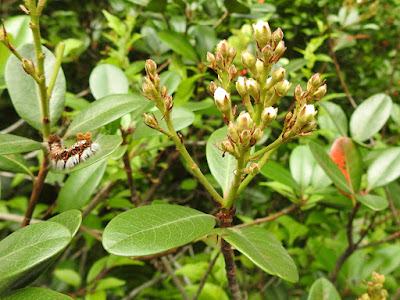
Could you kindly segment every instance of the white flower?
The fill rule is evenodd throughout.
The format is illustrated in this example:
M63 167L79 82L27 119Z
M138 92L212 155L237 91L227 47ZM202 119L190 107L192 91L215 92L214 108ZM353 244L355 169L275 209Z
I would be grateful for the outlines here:
M230 99L228 94L223 88L219 87L218 87L215 92L214 94L214 98L218 106L218 104L224 105L223 104L226 98Z

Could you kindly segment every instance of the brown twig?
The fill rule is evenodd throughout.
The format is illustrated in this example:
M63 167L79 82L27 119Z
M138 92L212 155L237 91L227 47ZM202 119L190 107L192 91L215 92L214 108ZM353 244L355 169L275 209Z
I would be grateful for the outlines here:
M327 26L328 42L330 49L330 55L333 59L337 74L343 88L352 106L356 109L357 105L354 100L349 91L347 85L344 80L341 74L341 69L333 48L334 48L333 42L331 38L331 35L330 28L327 15L328 15L327 9L327 5L325 5L324 9L325 23Z
M162 258L161 256L161 261L163 264L167 272L171 277L176 286L180 292L184 300L188 300L190 299L185 290L180 280L175 274L173 269L170 264L169 259L168 261L167 257L163 256Z
M21 227L25 227L25 226L29 225L32 215L40 195L43 188L45 179L49 170L48 167L48 160L47 155L44 155L37 179L34 185L30 198L28 208L25 214L24 220L21 225Z
M299 204L292 204L292 205L286 208L279 212L272 215L266 216L268 217L259 218L253 221L235 226L233 227L237 229L250 226L267 222L274 220L278 218L283 215L287 214L293 211L301 205Z
M136 207L138 200L138 196L136 192L135 186L132 174L132 170L130 161L129 152L127 149L123 155L124 168L127 175L127 179L129 188L131 195L131 202L135 204ZM126 130L121 127L122 136L123 140L122 145L126 145L128 144L127 139L129 135L133 132L133 128L131 127L127 128Z
M84 218L101 202L107 197L109 193L112 189L118 182L116 181L114 182L108 182L96 195L90 203L82 213L82 218Z
M214 266L219 255L219 251L211 261L206 271L203 275L199 284L199 286L195 294L192 299L193 300L197 300L204 286L208 276L211 272Z
M383 239L379 241L372 242L368 244L364 245L358 247L358 249L362 249L379 245L387 242L398 238L399 236L400 238L400 231L398 231Z
M399 34L396 45L395 52L395 56L393 62L392 70L390 79L388 87L388 92L390 93L392 90L394 81L395 73L397 68L399 55L400 47L400 34Z
M168 275L167 273L163 273L163 274L146 282L132 290L128 295L121 299L123 300L127 300L132 299L136 296L141 292L146 289L156 284L166 278Z
M398 226L400 229L400 219L398 214L398 210L397 210L394 202L392 197L391 196L390 192L387 186L385 188L386 197L387 196L390 208Z
M354 243L353 238L353 222L356 215L360 207L360 203L358 202L357 202L349 216L346 231L348 243L348 247L346 249L339 258L336 263L335 267L330 276L330 280L334 283L336 282L337 276L342 266L347 258L355 251L357 247Z

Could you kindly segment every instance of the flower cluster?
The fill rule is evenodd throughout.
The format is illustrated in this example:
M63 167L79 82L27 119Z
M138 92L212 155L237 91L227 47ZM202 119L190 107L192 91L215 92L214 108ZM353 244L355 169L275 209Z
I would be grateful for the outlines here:
M232 108L231 95L231 87L238 71L232 63L236 53L233 47L229 47L225 39L217 45L217 50L214 54L208 53L207 58L209 67L215 70L218 75L218 83L211 82L210 90L214 95L215 103L228 127L228 138L221 143L220 149L238 158L248 154L250 147L254 146L261 138L265 129L275 120L278 110L275 106L278 100L287 94L292 85L285 79L286 71L281 67L276 68L271 72L273 67L283 55L286 49L281 28L277 28L273 33L267 23L259 20L257 24L253 24L253 36L258 48L256 55L247 50L242 53L241 58L242 63L251 73L253 78L239 77L236 83L236 90L241 97L245 111L240 112L235 121L236 106ZM282 135L282 141L308 134L316 128L316 123L314 119L316 112L313 102L321 99L326 94L326 85L318 73L309 80L306 91L302 91L300 84L295 91L296 106L294 110L286 115Z
M373 271L372 278L372 282L367 282L367 293L363 294L362 296L357 299L360 300L374 300L372 299L380 300L384 300L388 297L388 293L387 290L383 289L383 287L385 280L385 276L377 273Z

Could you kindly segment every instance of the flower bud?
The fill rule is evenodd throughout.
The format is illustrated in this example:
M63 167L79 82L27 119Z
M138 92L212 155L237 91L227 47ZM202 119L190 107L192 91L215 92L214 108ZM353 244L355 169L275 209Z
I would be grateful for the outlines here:
M261 116L261 123L259 127L263 130L270 124L274 121L277 115L278 109L273 107L267 107L263 109Z
M291 82L290 84L286 79L284 80L279 82L275 85L275 89L277 93L278 93L280 97L282 97L286 95L288 91L291 86Z
M254 39L257 43L259 48L262 49L267 44L268 44L271 39L271 31L268 23L260 20L255 24L253 24L253 31L254 29L253 35Z
M252 137L251 134L250 130L243 130L240 134L239 142L241 147L245 147L249 146L251 138Z
M312 95L315 99L315 101L317 101L321 99L325 96L327 89L327 85L325 84L321 86L320 86L315 93L312 94Z
M237 119L237 128L239 132L243 132L245 130L249 130L249 131L253 129L253 125L254 123L249 113L245 112L241 112Z
M274 83L279 82L283 80L284 80L286 73L285 69L282 68L282 67L278 67L280 68L275 69L272 74L272 80Z
M287 48L286 49L284 41L280 41L276 47L275 49L274 56L274 62L276 63L283 55Z
M254 146L262 137L264 133L260 128L256 128L251 138L250 145L250 146Z
M229 77L231 81L235 78L238 72L236 67L234 66L236 65L231 65L231 66L228 71Z
M373 272L372 276L372 280L375 284L376 283L384 284L385 280L385 276L383 274L379 274L375 272Z
M236 56L236 52L237 53L234 47L231 47L228 52L227 61L228 64L231 64Z
M299 125L300 127L305 124L309 124L313 119L317 112L315 109L314 105L310 104L308 105L304 105L299 114L297 118L297 121L301 123Z
M233 122L229 122L228 129L228 134L234 142L237 142L239 140L239 136L237 127L236 126Z
M32 60L24 59L22 59L22 64L23 68L27 74L35 74L35 68L34 64Z
M228 152L228 153L233 155L234 153L234 149L233 145L228 141L226 140L221 142L221 147L222 151L227 152Z
M307 84L307 89L308 91L312 91L317 89L321 86L322 82L321 74L317 73L316 74L312 76L309 80Z
M263 74L265 69L264 64L261 60L257 59L255 67L257 72L257 75L258 73L261 77Z
M147 82L144 82L142 85L143 94L149 99L153 101L154 99L159 98L159 92L151 81L147 80Z
M240 76L237 81L236 84L236 88L239 94L242 96L247 92L246 82L246 78L244 77Z
M294 93L294 97L296 101L298 101L302 98L303 94L302 88L301 88L300 84L296 86Z
M279 28L275 30L272 34L272 40L273 40L275 45L277 45L281 40L282 42L282 40L284 36L283 31L282 32L281 28Z
M210 84L209 89L212 94L214 94L218 87L215 83L216 82L211 81Z
M260 167L258 163L252 163L247 169L247 173L251 175L255 175L256 174L260 171Z
M231 109L231 101L229 95L223 88L219 87L215 90L214 96L215 102L217 107L224 116L230 121L233 117Z
M262 48L261 52L262 60L263 58L264 62L269 63L271 58L273 57L274 53L274 52L272 48L268 43L264 48Z
M257 81L252 78L251 78L246 81L246 85L248 93L252 96L255 101L257 101L259 97L259 85Z
M207 53L207 60L208 64L212 67L214 66L215 58L215 57L212 53L208 52Z
M158 129L159 127L157 120L152 116L148 114L144 113L143 115L144 119L144 123L149 127L154 129Z
M217 66L221 69L225 68L225 64L224 59L221 53L217 52L216 54L215 52L215 62Z
M219 42L216 48L218 53L220 53L223 57L227 57L228 55L228 44L226 40L223 40Z
M154 77L157 73L156 74L157 67L156 63L153 60L149 59L145 61L147 62L146 63L145 66L146 72L150 77Z
M250 51L246 50L242 53L241 59L243 64L246 68L251 69L255 66L256 62L256 58L255 57Z

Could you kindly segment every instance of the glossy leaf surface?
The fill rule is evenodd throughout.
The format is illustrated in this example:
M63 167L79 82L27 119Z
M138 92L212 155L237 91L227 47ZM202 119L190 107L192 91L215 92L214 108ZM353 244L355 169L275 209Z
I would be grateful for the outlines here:
M160 31L162 32L158 32L158 36L162 42L169 46L173 51L181 55L185 58L194 62L198 61L198 57L196 51L193 46L189 43L187 39L178 33L177 32L169 31Z
M383 210L388 207L388 203L387 199L383 198L382 196L367 194L366 195L356 194L355 197L356 199L366 206L374 210L378 211Z
M42 130L42 119L40 105L39 89L33 78L25 72L21 65L21 63L13 54L9 59L6 66L5 78L8 90L14 107L18 114L30 125L36 129ZM64 104L66 88L66 83L63 71L60 67L49 103L49 108L51 124L55 124L59 119L64 108ZM46 57L44 62L45 68L45 72L46 84L48 84L55 64L55 57L49 49L42 47L43 52ZM34 46L31 44L26 44L17 49L21 55L27 58L32 58L36 67Z
M314 282L310 290L309 296L308 296L307 300L339 300L341 299L339 294L333 284L328 280L324 278L320 278Z
M176 205L159 204L159 205L142 206L120 214L109 222L104 231L102 242L105 249L110 253L122 256L144 256L158 253L178 247L188 243L210 232L215 227L215 217L190 208Z
M89 83L90 89L95 99L99 99L113 94L127 94L129 90L129 85L128 80L124 73L121 69L114 65L110 64L102 64L95 67L91 73L89 79Z
M275 238L273 234L264 228L256 226L250 226L239 229L230 228L222 229L217 229L213 232L221 236L225 240L246 256L261 269L269 274L274 275L291 282L297 282L299 278L297 269L295 263L280 242Z
M391 149L385 150L375 159L368 169L367 173L368 183L368 190L381 186L385 185L393 181L400 176L400 147L392 148Z
M223 156L223 152L216 147L220 147L221 142L226 138L227 131L228 130L224 127L213 132L207 142L206 150L206 154L207 160L211 173L217 181L221 187L224 194L227 192L230 186L233 179L233 172L235 168L236 164L235 158L227 153Z
M48 299L55 300L70 300L74 299L68 296L48 289L47 289L35 287L28 287L26 288L20 289L6 295L2 300L50 300Z
M16 153L20 153L33 151L38 150L42 148L42 144L36 141L19 136L10 134L0 134L0 155Z

